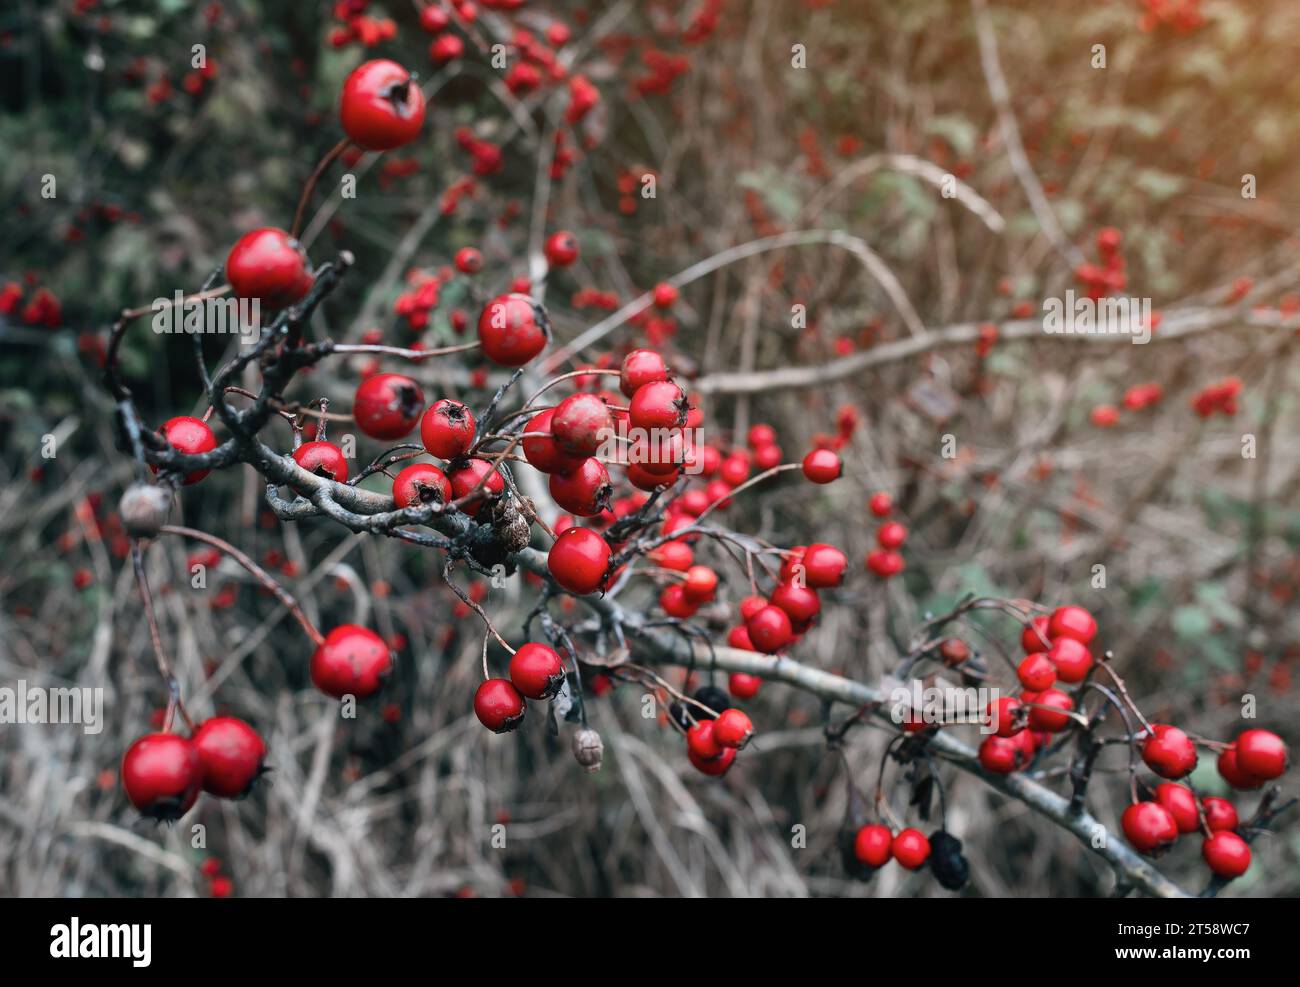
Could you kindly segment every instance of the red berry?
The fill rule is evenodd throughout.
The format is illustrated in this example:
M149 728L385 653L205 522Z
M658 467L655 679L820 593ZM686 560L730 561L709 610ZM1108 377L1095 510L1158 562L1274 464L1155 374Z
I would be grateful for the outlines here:
M819 614L821 605L819 597L815 590L789 582L779 584L773 591L770 597L770 602L784 610L789 617L792 624L806 624L811 621Z
M713 599L718 582L717 574L711 568L701 565L693 565L686 572L686 579L682 586L686 599L695 604L702 604Z
M477 430L472 412L462 403L451 399L440 399L425 412L421 422L420 431L422 444L430 454L445 460L452 460L467 453L473 442Z
M763 680L758 676L738 672L730 673L728 684L728 691L735 697L742 700L751 699L759 693ZM747 643L747 633L743 627L739 627L732 630L733 635L737 630L745 634ZM733 648L738 646L729 639L729 643ZM744 650L753 650L748 647Z
M742 452L728 456L722 463L719 472L720 480L724 487L733 488L739 486L748 479L751 471L750 458Z
M629 407L629 421L631 426L649 432L655 429L674 429L685 425L689 403L685 394L674 382L663 380L648 383L639 388L632 397Z
M429 50L430 57L437 64L441 65L461 57L464 51L464 42L458 35L447 33L436 36L431 43Z
M590 594L603 588L608 577L611 553L608 543L597 533L590 529L573 527L560 534L550 549L548 555L548 570L560 585L571 592L580 595Z
M861 863L871 867L878 868L888 863L892 856L893 835L886 826L879 824L869 824L861 827L856 834L854 842L854 854Z
M260 736L250 725L234 717L218 716L204 721L193 734L192 741L199 755L203 771L202 788L211 794L226 798L239 798L247 793L256 779L263 773L266 745Z
M606 467L595 457L588 457L570 472L550 474L548 487L551 496L565 511L581 517L594 517L609 509L612 486Z
M721 747L738 749L743 748L753 734L753 726L751 720L743 711L734 708L730 708L722 711L714 721L714 739Z
M570 231L560 231L551 235L545 242L543 250L549 265L553 267L566 267L572 264L579 256L579 247L575 236Z
M553 411L550 421L550 429L555 441L565 453L575 457L594 456L613 434L614 424L607 403L596 395L589 393L579 393L570 396L561 401Z
M741 625L731 629L728 634L728 646L741 650L752 651L756 651L749 637L746 626ZM738 698L748 698L743 695Z
M625 397L632 398L640 388L650 383L669 381L671 374L663 358L658 352L646 349L637 349L628 353L621 364L619 387Z
M888 493L882 492L875 492L868 501L871 513L877 517L886 517L891 513L893 505L892 498Z
M1036 652L1044 652L1050 648L1052 642L1048 639L1048 633L1050 617L1042 615L1032 618L1031 624L1023 629L1021 636L1021 642L1022 650L1027 654L1032 654Z
M1049 688L1055 683L1057 676L1056 667L1048 657L1046 653L1039 652L1027 656L1020 664L1017 669L1018 678L1024 687L1035 692L1041 692Z
M1204 841L1202 848L1203 857L1213 873L1222 878L1232 879L1240 876L1248 870L1251 862L1251 851L1244 839L1234 833L1226 831L1220 831L1214 833Z
M759 423L750 427L746 436L747 445L755 451L760 447L775 444L777 440L776 432L769 424Z
M399 472L393 482L393 496L395 504L398 508L405 508L427 504L444 504L452 499L452 490L450 482L442 471L433 465L425 463L418 463L406 467Z
M670 308L679 299L679 293L676 287L667 283L658 283L653 290L653 300L655 305L660 308Z
M1022 701L1014 697L1004 696L989 704L983 722L994 730L995 735L1004 738L1014 737L1024 729L1024 718L1016 712L1022 707Z
M905 567L905 562L901 554L893 550L875 549L867 553L865 560L866 566L876 575L882 578L888 579L902 572Z
M996 774L1009 774L1028 763L1029 758L1019 740L1030 732L1024 731L1014 739L1008 739L994 735L986 737L979 747L978 758L981 765L986 771Z
M741 602L739 607L740 615L743 620L747 621L759 611L769 604L762 596L752 595L744 598Z
M475 247L463 247L458 250L454 256L454 264L459 271L465 274L475 274L482 268L483 258L481 252Z
M565 674L560 656L551 648L541 644L531 642L525 644L516 651L509 664L510 681L521 694L530 699L541 700L549 698L557 694L564 682Z
M167 421L158 431L177 452L189 455L195 455L208 452L216 448L217 444L216 438L211 428L201 419L188 416L178 416ZM188 472L184 477L183 485L191 485L198 482L208 475L210 470L203 469Z
M1235 744L1237 763L1245 773L1266 781L1276 779L1286 772L1289 762L1289 754L1285 743L1277 734L1261 729L1251 729L1243 732L1237 737Z
M1183 777L1196 767L1197 757L1194 743L1182 729L1168 725L1153 725L1151 734L1145 741L1142 748L1142 759L1154 772L1164 778L1175 779Z
M423 29L432 34L439 33L447 28L451 22L450 14L436 2L432 2L423 7L420 12L420 24Z
M946 666L955 667L967 661L971 656L971 650L968 644L960 638L954 637L949 637L941 640L938 651Z
M1087 646L1072 638L1066 637L1059 637L1054 640L1051 648L1047 653L1047 657L1055 667L1057 676L1065 683L1077 683L1083 681L1093 664L1093 657Z
M302 298L312 287L314 280L305 252L299 242L283 230L268 227L250 231L236 242L228 255L225 266L225 275L236 297L256 300L274 309L283 308Z
M802 462L802 469L805 477L814 483L827 484L839 478L842 474L842 465L839 455L832 450L820 448L810 451Z
M541 309L527 295L514 293L499 296L484 306L478 321L478 334L483 354L496 364L509 367L518 367L527 363L544 349L548 340L547 323Z
M475 458L461 461L446 472L452 487L453 499L458 500L465 497L470 496L464 506L466 512L476 515L488 500L498 498L504 492L504 480L500 473L486 460Z
M1213 832L1229 830L1235 830L1239 823L1238 813L1232 803L1222 798L1210 796L1203 799L1202 802L1208 827Z
M191 741L175 734L153 733L138 738L126 751L121 765L121 779L128 798L143 815L162 821L177 820L194 805L203 783L203 770L199 752Z
M686 619L694 615L698 609L698 605L688 600L685 595L683 587L680 583L674 583L664 588L661 592L659 598L660 606L668 616L680 619Z
M903 830L894 837L891 848L893 857L897 860L900 865L909 870L916 870L923 866L929 858L931 849L929 840L919 831L912 828Z
M1217 760L1217 768L1221 776L1227 781L1230 786L1239 790L1251 790L1261 787L1266 779L1253 775L1243 769L1239 762L1235 745L1224 749L1220 754Z
M725 748L718 741L715 735L715 721L711 719L704 719L693 724L687 731L687 744L689 754L703 761L710 761L721 756Z
M532 466L540 471L547 473L570 472L582 463L582 457L571 456L551 437L554 409L548 409L537 414L526 423L524 433L535 433L536 437L524 438L521 443L525 457Z
M1196 831L1199 827L1199 815L1195 795L1185 786L1166 781L1156 787L1156 801L1167 810L1174 819L1179 833L1183 834Z
M311 660L310 672L312 681L320 691L335 698L351 695L364 699L378 691L392 670L393 664L390 649L380 636L369 629L353 624L345 624L334 628L317 648Z
M341 483L347 480L349 474L347 462L340 448L332 443L325 441L311 441L303 444L293 451L292 457L301 468L317 476Z
M500 678L493 678L483 682L476 691L473 703L475 714L484 726L498 734L513 731L523 722L526 712L525 699L511 682Z
M895 550L901 547L906 540L908 532L905 526L897 522L886 522L877 531L877 543L882 549Z
M815 543L805 548L800 561L804 568L805 585L815 589L832 588L840 585L847 569L848 561L844 553L832 545L821 543Z
M776 653L789 644L793 637L793 629L788 615L779 606L765 605L746 621L746 626L750 639L757 651L769 654Z
M1050 617L1048 627L1049 638L1070 637L1085 645L1090 644L1096 634L1097 624L1091 613L1082 607L1070 605L1057 608Z
M340 118L344 130L351 141L366 150L389 150L409 143L419 134L425 115L425 103L422 91L409 71L393 61L380 59L366 62L353 70L344 83L340 105Z
M707 758L700 756L695 750L688 747L688 758L691 764L704 774L710 776L719 777L725 774L735 760L736 756L736 750L732 748L721 748L721 753L715 757Z
M365 434L375 439L390 440L402 438L413 430L424 407L424 395L418 384L408 376L385 373L369 377L360 384L354 396L353 413L358 428Z
M1164 851L1177 840L1178 829L1174 816L1163 806L1155 802L1144 801L1132 804L1126 808L1121 818L1121 825L1126 839L1140 853L1154 855Z
M768 444L755 448L753 456L754 467L761 471L765 471L780 465L783 459L782 449L777 444Z
M1031 708L1029 715L1029 726L1033 729L1051 733L1065 729L1071 721L1065 713L1073 710L1073 701L1067 694L1055 689L1048 689L1036 695L1031 702L1051 708ZM1022 696L1023 701L1030 702L1029 697Z

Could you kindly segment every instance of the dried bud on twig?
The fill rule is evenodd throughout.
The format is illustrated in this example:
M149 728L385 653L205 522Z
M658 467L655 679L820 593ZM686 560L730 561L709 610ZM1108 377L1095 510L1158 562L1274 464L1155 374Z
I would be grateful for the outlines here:
M126 489L119 503L119 511L125 527L130 535L137 538L155 537L167 520L170 512L172 500L171 494L165 488L137 482Z
M599 771L602 765L603 743L598 732L588 727L575 732L573 739L573 750L575 758L582 767L589 773Z

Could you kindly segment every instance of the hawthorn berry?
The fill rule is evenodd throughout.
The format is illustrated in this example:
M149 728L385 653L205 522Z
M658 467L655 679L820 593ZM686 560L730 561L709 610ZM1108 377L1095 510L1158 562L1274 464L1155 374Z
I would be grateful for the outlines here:
M491 361L501 366L518 367L528 363L544 349L549 337L548 323L542 310L529 296L517 293L499 295L484 306L477 324L478 335L483 353Z
M905 526L897 522L887 522L877 530L876 537L878 545L884 550L897 550L905 543L908 533Z
M729 708L722 711L714 721L714 739L721 747L742 749L753 734L753 726L751 720L742 710Z
M1138 852L1149 855L1156 855L1167 849L1177 840L1179 830L1174 816L1163 806L1155 802L1143 801L1129 805L1121 816L1121 826L1128 841Z
M292 457L301 468L317 476L340 483L345 482L349 474L347 462L340 448L332 443L325 441L313 441L304 443L292 452Z
M762 680L759 676L738 672L732 672L728 680L728 688L731 695L738 699L745 700L751 699L759 693L762 685ZM742 626L732 630L732 634L739 631L745 634L746 650L752 650L752 645L748 645L748 634ZM739 647L729 636L729 644L733 647Z
M1186 787L1172 782L1164 782L1157 786L1155 792L1157 802L1167 810L1174 819L1179 833L1184 834L1194 832L1199 828L1200 817L1194 793Z
M594 456L582 460L577 467L568 472L550 474L548 484L551 497L566 511L579 517L594 517L609 509L613 487L606 467Z
M868 502L869 509L872 514L877 517L886 517L891 513L893 505L892 497L886 492L880 491L873 494Z
M430 2L421 9L419 18L422 29L432 34L437 34L447 29L451 22L450 14L438 3Z
M1052 688L1036 694L1032 700L1027 696L1022 696L1022 700L1038 704L1029 711L1029 725L1032 729L1052 733L1065 729L1071 721L1067 713L1073 710L1074 704L1070 696L1059 690ZM1050 708L1036 708L1042 706Z
M566 454L576 457L594 456L601 447L613 434L613 420L606 402L595 394L579 392L564 399L553 410L549 428L555 441Z
M731 629L728 634L727 642L729 646L737 649L749 651L756 651L749 637L747 629L744 625L740 625ZM744 696L738 696L738 698L749 698Z
M753 450L753 465L762 472L780 465L783 459L782 449L776 444L761 445Z
M408 435L414 428L425 406L423 393L417 382L403 374L383 373L366 378L358 387L354 397L353 414L358 428L366 435L381 440L394 440Z
M720 777L726 773L735 761L737 752L734 748L721 748L721 753L713 758L703 758L692 749L688 748L688 759L695 768L705 775L713 777Z
M1194 743L1182 729L1168 725L1152 725L1150 736L1145 741L1142 748L1142 759L1154 772L1164 778L1175 779L1183 777L1196 767L1197 757Z
M121 767L122 784L130 801L145 816L161 821L177 820L194 805L203 783L203 768L198 750L190 740L171 733L146 734L134 741L124 754Z
M677 301L679 297L678 289L673 285L666 283L659 283L654 288L652 294L655 306L665 309L672 307Z
M805 586L817 589L838 587L842 582L848 565L847 556L837 548L831 545L822 543L815 543L805 548L799 561L803 566Z
M504 490L504 479L491 463L483 459L474 458L456 460L447 471L447 476L452 488L453 499L470 498L464 503L465 512L477 515L487 502L500 496Z
M578 467L582 461L582 457L573 456L567 453L552 436L552 422L555 409L547 409L532 417L525 426L524 434L530 436L523 439L521 443L524 455L530 465L544 473L557 473L570 471Z
M662 356L653 350L645 349L638 349L630 351L621 363L620 370L619 388L625 397L632 399L640 388L648 384L670 380L671 376L669 369Z
M256 780L265 770L264 761L267 751L265 743L258 733L247 723L234 717L218 716L204 721L194 732L192 742L198 753L202 765L203 775L202 787L204 791L222 798L239 798L246 794Z
M519 692L528 699L541 700L550 698L558 693L564 682L565 673L559 654L547 645L531 642L520 647L512 657L509 664L510 681Z
M1231 787L1241 790L1251 790L1259 788L1265 783L1264 779L1249 773L1242 768L1239 762L1236 747L1232 745L1224 749L1220 754L1217 760L1217 769L1219 773Z
M659 597L659 604L668 616L679 619L686 619L694 615L699 606L686 598L682 584L678 583L673 583L663 589Z
M700 604L712 601L719 581L716 572L708 566L700 565L693 565L686 572L686 578L682 585L683 591L687 599L693 603Z
M888 827L880 824L866 824L859 829L854 838L853 850L858 861L872 868L879 868L888 863L893 854L893 836Z
M893 857L900 865L909 870L917 870L925 864L931 853L930 841L919 830L908 828L903 830L894 837L891 847Z
M253 230L241 237L230 250L225 263L225 275L236 297L256 300L272 309L279 309L298 301L310 291L314 280L305 252L300 243L284 230L267 227Z
M434 38L430 45L429 51L430 57L436 64L442 65L455 60L464 54L464 42L457 34L443 33Z
M1033 617L1029 625L1022 630L1021 639L1022 650L1027 654L1047 651L1052 645L1048 635L1050 618L1047 614Z
M476 432L476 424L472 412L461 402L445 398L437 401L424 413L420 426L421 442L430 454L445 460L451 460L466 454L472 445Z
M1029 732L1025 731L1012 740L992 734L983 740L978 750L978 759L980 764L986 771L996 774L1007 774L1015 771L1028 762L1028 757L1018 739Z
M524 698L513 684L506 679L492 678L483 682L476 691L473 704L475 714L484 726L498 734L514 731L523 721L526 713L526 704Z
M363 700L378 691L393 668L392 653L379 634L357 624L343 624L331 630L313 654L310 667L311 680L321 692L338 699L351 695Z
M603 589L609 574L611 551L609 545L598 533L587 528L572 527L560 534L548 552L548 569L553 578L565 589L578 595L586 595Z
M819 614L821 607L819 596L815 590L789 582L783 582L774 589L769 599L771 604L779 607L786 612L792 624L806 624L811 621Z
M188 416L180 416L167 420L158 431L168 443L180 453L188 455L196 455L212 451L217 445L216 437L211 428L199 418ZM209 469L192 470L184 475L183 484L187 486L199 482L209 474ZM154 472L157 473L157 467L153 467Z
M905 562L901 554L896 551L883 549L875 549L868 552L865 558L866 567L877 576L888 579L902 572L905 567Z
M1047 653L1048 658L1055 668L1057 677L1064 683L1081 683L1086 677L1093 664L1093 657L1090 650L1076 639L1067 637L1058 637L1053 641L1052 646Z
M739 486L749 478L751 471L751 458L742 451L738 451L723 460L719 470L720 481L723 485L725 496L725 488L733 488Z
M1277 734L1261 729L1250 729L1241 733L1235 741L1235 745L1237 763L1243 772L1266 781L1276 779L1287 771L1289 760L1289 754L1285 743Z
M1208 828L1213 832L1229 830L1235 830L1239 823L1238 813L1232 803L1225 799L1211 796L1207 796L1202 800L1202 804Z
M833 450L820 448L813 450L806 455L802 463L802 471L806 478L815 483L822 484L828 484L839 478L842 474L843 469L840 457Z
M756 650L768 654L776 653L788 645L793 638L793 631L790 619L784 610L777 606L768 604L764 606L746 621L746 629Z
M1057 670L1055 665L1043 651L1028 655L1017 667L1017 675L1024 688L1036 692L1041 692L1048 689L1055 683L1057 676Z
M340 121L350 141L369 151L389 150L409 143L418 135L425 117L425 102L423 93L410 72L392 60L377 59L363 63L350 73L343 86L340 104Z
M716 721L712 719L701 719L694 723L687 731L686 739L689 753L702 761L711 761L721 756L725 746L720 744L715 734L715 727Z
M576 237L570 231L560 231L551 235L544 243L543 250L548 263L552 267L568 267L579 257L579 247Z
M1235 833L1227 831L1219 831L1211 834L1202 844L1202 855L1213 873L1222 878L1233 879L1242 875L1248 870L1251 862L1251 853L1248 843Z
M684 392L673 381L663 380L646 383L636 391L629 404L629 422L632 427L650 432L656 429L676 429L686 423L689 402Z
M941 641L938 648L939 654L946 666L955 667L967 661L971 656L971 650L966 641L956 637L948 637Z
M1018 713L1023 704L1015 697L1003 696L988 705L985 714L985 724L994 730L995 735L1005 738L1013 737L1024 729L1024 717Z
M400 471L393 481L393 496L395 504L398 508L405 508L427 504L444 504L452 499L452 490L450 482L442 471L432 464L418 463L406 467Z
M481 252L476 248L467 246L459 249L454 256L454 264L461 273L473 275L482 269L483 259Z
M1070 605L1059 607L1051 614L1048 624L1048 634L1049 638L1066 637L1074 639L1085 645L1089 645L1095 636L1097 629L1096 621L1089 611L1082 607Z

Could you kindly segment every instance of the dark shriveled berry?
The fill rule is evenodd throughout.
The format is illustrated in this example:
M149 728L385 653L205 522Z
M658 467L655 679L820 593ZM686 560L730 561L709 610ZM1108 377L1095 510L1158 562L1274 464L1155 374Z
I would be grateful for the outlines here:
M949 891L960 891L969 880L969 863L961 853L962 845L961 841L945 830L939 829L930 836L931 853L929 862L931 870L940 885Z

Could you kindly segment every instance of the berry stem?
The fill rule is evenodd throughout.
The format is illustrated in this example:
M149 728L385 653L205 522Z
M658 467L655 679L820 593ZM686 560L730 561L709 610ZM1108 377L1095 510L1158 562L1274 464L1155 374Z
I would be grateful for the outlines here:
M330 150L321 160L305 185L298 204L289 236L296 240L300 234L304 212L321 177L330 164L340 156L351 143L350 139L345 137Z

